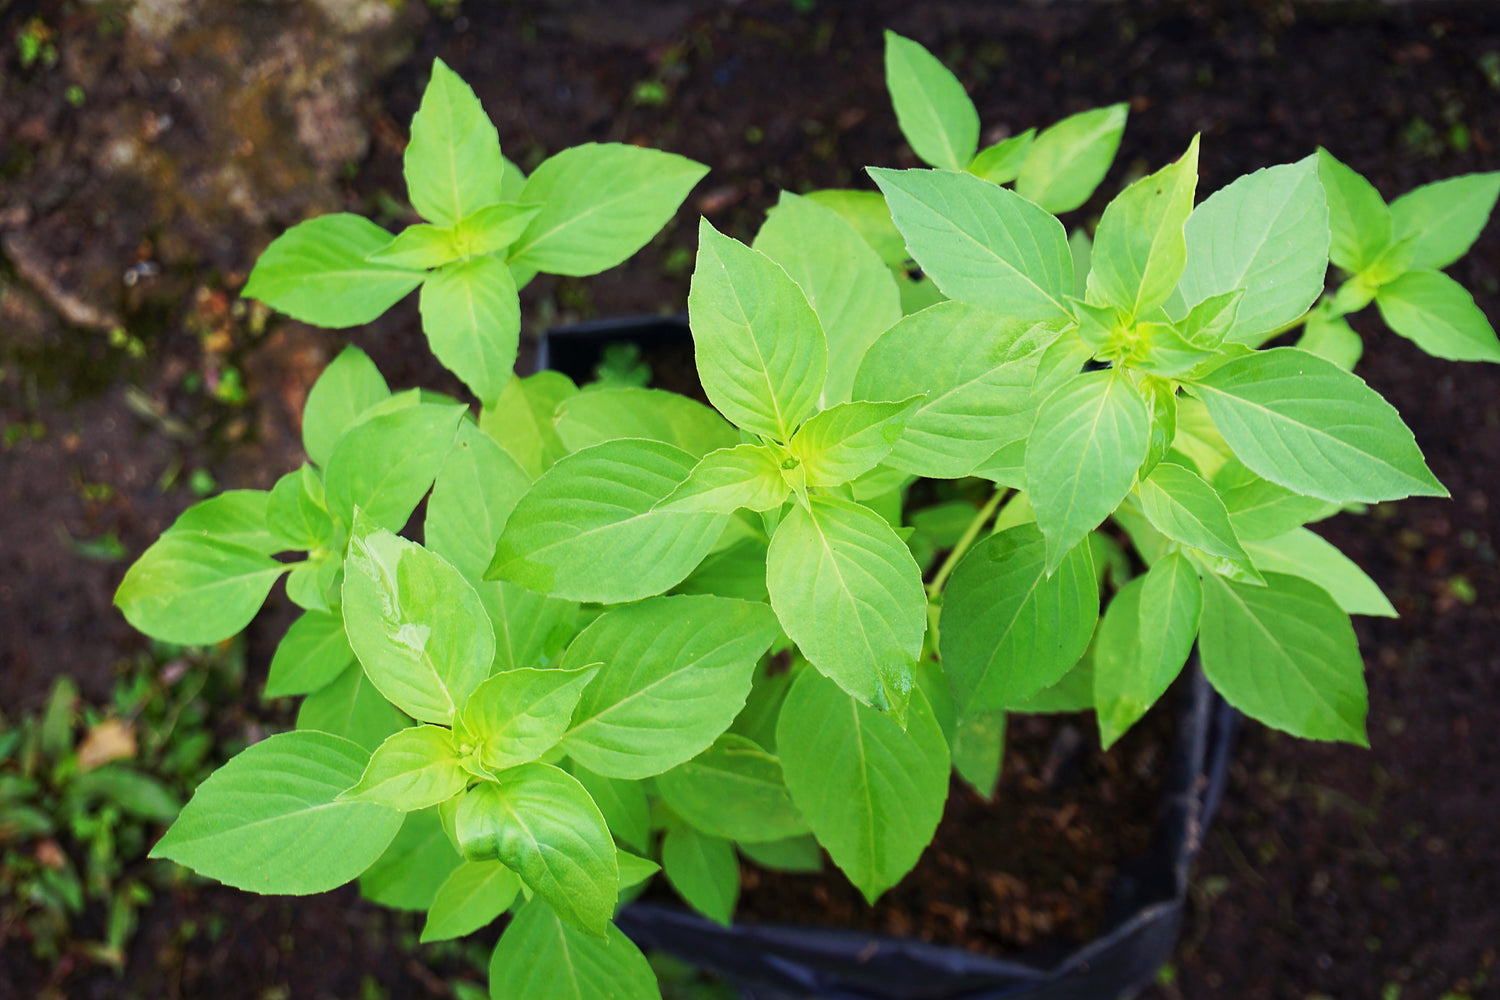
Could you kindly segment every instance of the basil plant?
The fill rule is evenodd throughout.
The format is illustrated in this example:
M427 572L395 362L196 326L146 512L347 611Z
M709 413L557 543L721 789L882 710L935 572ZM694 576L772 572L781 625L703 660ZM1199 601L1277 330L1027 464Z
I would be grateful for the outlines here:
M370 899L426 913L423 941L463 936L511 912L490 967L495 998L658 997L649 965L611 917L658 870L692 908L721 923L735 910L739 855L771 868L815 872L827 857L872 901L910 871L935 831L955 771L984 795L994 791L1009 711L1093 710L1107 747L1163 695L1197 646L1208 680L1245 714L1300 737L1365 743L1366 690L1350 614L1394 615L1375 583L1306 525L1346 508L1414 495L1445 495L1396 411L1351 371L1363 345L1345 317L1373 302L1390 328L1439 358L1500 361L1500 341L1467 292L1442 272L1474 242L1500 191L1500 174L1472 175L1423 187L1391 203L1327 152L1253 173L1197 201L1198 143L1109 202L1089 237L1055 218L1086 203L1109 167L1126 121L1123 106L1087 112L979 151L977 112L954 76L914 41L887 36L887 79L900 126L927 169L871 169L877 191L785 192L749 246L702 223L688 306L698 372L709 402L622 383L580 387L556 372L515 378L519 286L537 271L585 275L621 262L668 220L705 168L679 157L630 146L586 145L559 153L522 178L471 91L439 62L414 120L405 164L411 204L427 221L393 235L354 215L323 216L292 228L263 254L244 292L309 323L361 324L420 285L422 324L435 355L467 384L480 407L416 390L393 394L366 355L348 347L312 387L302 425L308 462L266 491L234 490L191 507L129 570L115 600L142 632L178 643L216 643L246 626L279 576L302 609L271 662L267 696L304 695L295 730L255 743L208 778L153 853L258 893L318 893L357 878ZM400 533L425 496L420 542Z

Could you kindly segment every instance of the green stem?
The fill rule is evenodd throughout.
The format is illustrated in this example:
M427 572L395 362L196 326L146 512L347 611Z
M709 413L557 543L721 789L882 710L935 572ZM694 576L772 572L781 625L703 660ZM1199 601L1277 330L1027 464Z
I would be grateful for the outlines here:
M957 564L973 543L984 526L994 514L1003 498L1009 493L1008 489L1000 487L996 491L970 522L963 534L940 566L927 588L928 599L933 600L941 593L946 582Z

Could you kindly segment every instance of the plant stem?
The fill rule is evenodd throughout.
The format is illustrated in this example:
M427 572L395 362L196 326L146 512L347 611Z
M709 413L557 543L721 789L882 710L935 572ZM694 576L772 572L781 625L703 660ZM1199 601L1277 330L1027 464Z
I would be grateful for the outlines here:
M983 527L994 514L1003 498L1010 492L1007 488L999 487L971 521L958 541L940 566L927 588L928 601L935 599L942 591L946 581L962 557L969 549Z

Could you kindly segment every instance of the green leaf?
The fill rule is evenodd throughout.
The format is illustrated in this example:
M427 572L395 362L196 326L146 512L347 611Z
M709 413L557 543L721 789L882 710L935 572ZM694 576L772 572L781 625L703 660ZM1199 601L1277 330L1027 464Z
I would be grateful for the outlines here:
M1245 549L1258 570L1296 576L1311 581L1330 594L1342 610L1348 613L1395 618L1397 613L1380 589L1358 566L1331 544L1306 528L1297 528L1279 537L1246 542Z
M479 209L500 201L500 181L505 168L497 132L471 88L438 58L411 126L411 139L404 154L404 172L411 204L425 219L449 227Z
M714 922L726 927L730 924L739 892L739 867L734 848L728 840L707 836L688 826L675 826L668 829L663 839L661 851L663 872L675 890L692 908Z
M920 571L903 541L882 517L861 504L830 496L812 496L808 507L795 506L777 528L769 547L767 577L771 603L784 629L814 666L862 702L880 707L898 703L911 684L910 666L920 654L926 623L926 601Z
M405 813L437 805L465 790L469 774L462 767L452 732L440 726L420 725L403 729L391 735L376 749L358 782L340 796L341 800L355 800L377 802Z
M816 839L810 835L775 841L755 842L737 845L741 853L754 864L767 869L796 873L818 873L823 869L822 851Z
M902 268L909 258L903 237L895 225L883 196L877 192L860 190L833 189L812 191L803 197L834 211L849 224L889 267Z
M107 764L70 777L63 801L63 810L86 807L92 799L101 798L133 816L157 823L171 823L177 818L183 805L161 779L141 773L121 764ZM0 823L6 824L8 837L16 838L16 832L10 821L6 803L0 802Z
M408 226L387 245L369 255L369 261L407 269L428 269L440 267L464 256L453 229L423 223Z
M219 642L243 630L260 608L276 579L290 568L257 551L200 533L168 530L128 569L113 599L131 625L155 639L183 645L204 645Z
M840 486L853 480L885 460L901 436L910 413L923 399L915 395L899 401L871 402L861 401L837 404L814 415L799 429L788 444L788 452L800 462L806 486L827 487Z
M806 833L808 828L787 790L780 761L752 741L736 734L722 734L707 751L659 776L655 783L659 793L676 816L707 835L742 842L780 840Z
M804 292L825 334L827 349L827 378L821 394L825 405L849 400L855 372L872 342L901 317L900 293L890 269L859 233L835 211L807 198L783 191L752 246L782 267Z
M788 693L778 725L778 745L783 749L787 787L819 840L834 861L871 903L910 870L933 836L947 797L950 766L947 742L922 693L913 691L905 731L888 715L866 707L816 672L804 670Z
M166 533L211 538L216 541L246 548L269 556L288 548L267 529L270 515L270 493L258 490L229 490L194 504L177 517Z
M456 816L457 835L465 858L471 861L498 860L520 876L522 882L569 923L592 934L603 935L613 913L617 896L618 870L615 848L602 815L577 780L558 768L542 763L527 763L501 773L495 782L481 782L460 799Z
M1078 374L1049 395L1041 405L1025 453L1026 491L1035 510L1037 522L1047 540L1047 569L1053 571L1067 554L1109 515L1131 490L1137 470L1147 456L1150 439L1150 417L1142 396L1123 372L1117 369Z
M459 708L488 675L494 656L494 638L487 614L472 586L448 563L416 544L361 521L355 525L345 566L343 612L350 644L372 682L393 704L420 721L450 724Z
M278 645L270 666L265 689L265 698L272 698L311 693L331 684L354 660L354 654L346 637L341 614L308 611L294 621Z
M198 788L176 822L150 851L151 858L165 857L225 884L264 894L302 895L329 890L352 880L379 857L401 826L401 814L378 804L336 801L338 794L358 780L368 754L350 741L321 732L292 732L271 737L244 750L207 778Z
M691 574L673 589L674 594L707 594L765 603L769 600L766 578L768 542L765 538L749 537L740 539L708 555Z
M1227 509L1211 485L1183 466L1164 461L1139 485L1142 509L1149 522L1170 539L1222 558L1244 561L1248 558L1233 529Z
M545 669L521 668L495 674L479 686L465 704L458 720L458 736L464 743L472 743L484 767L497 771L536 760L557 744L566 731L585 686L595 677L599 668L597 664L576 669Z
M1072 259L1063 227L1052 215L1015 193L965 173L871 168L869 172L885 195L895 221L915 259L947 297L992 309L1016 320L1066 321L1070 318L1062 302L1073 286Z
M1203 607L1203 586L1190 560L1175 551L1158 560L1145 575L1129 582L1114 597L1104 615L1095 641L1093 691L1102 744L1106 749L1123 735L1166 691L1186 663L1199 628Z
M381 857L364 872L359 881L360 892L363 897L382 906L403 910L424 910L431 906L440 887L462 861L444 829L438 809L431 808L407 813L405 821L396 837Z
M1319 308L1310 315L1302 333L1294 346L1329 360L1345 370L1351 370L1359 360L1363 352L1363 342L1360 336L1342 316L1336 316L1325 310Z
M662 1000L654 971L637 947L611 923L600 937L592 937L574 929L542 900L533 900L521 909L504 932L492 955L489 968L490 996L495 1000Z
M983 799L990 802L995 796L1002 768L1006 729L1006 714L1002 711L975 712L958 720L950 742L950 754L955 772Z
M521 884L517 876L498 861L465 861L453 870L438 890L429 910L420 938L421 943L454 939L465 936L488 925L509 908L519 893Z
M402 529L421 498L427 493L452 444L464 407L439 404L418 404L375 416L358 424L340 438L328 460L325 481L325 497L328 511L339 524L351 525L356 506L370 520L394 532Z
M602 662L604 666L584 693L561 746L577 762L603 776L631 779L659 774L697 755L728 727L746 701L755 664L780 632L775 617L766 605L709 595L660 597L606 611L572 641L560 662L564 669Z
M531 485L531 480L517 462L493 440L468 421L462 421L454 443L436 476L427 505L424 526L424 546L456 567L470 582L479 582L511 510Z
M571 772L594 800L616 840L620 843L643 853L650 853L652 841L650 810L643 784L638 781L610 778L596 773L573 761L570 766Z
M542 206L509 202L489 205L460 220L455 227L455 240L467 256L478 256L497 253L510 247L522 234L531 221L540 211Z
M495 256L478 256L445 265L425 281L420 298L421 325L436 358L468 386L480 401L487 404L497 400L512 376L519 341L520 309L514 280L506 264Z
M326 368L309 391L302 418L302 439L309 458L319 466L325 466L339 437L369 408L390 398L390 391L383 377L368 356L357 347L347 346Z
M296 721L297 729L323 732L347 738L371 753L391 734L409 725L411 720L391 705L369 681L359 663L352 663L334 681L311 694L301 703Z
M1500 171L1464 175L1421 186L1395 200L1390 206L1396 239L1415 237L1409 266L1414 269L1440 270L1457 261L1472 245L1482 231L1500 194Z
M354 327L372 321L419 285L425 276L423 271L370 262L368 256L393 241L390 233L360 216L339 212L303 221L278 237L261 253L241 294L244 298L256 299L303 322L330 328Z
M763 445L744 443L709 453L700 460L686 480L658 505L658 509L666 511L730 514L742 508L758 511L778 509L791 493L785 480L781 464L771 449Z
M1221 434L1244 464L1261 476L1298 493L1337 502L1357 501L1372 502L1414 495L1449 495L1428 469L1411 434L1393 407L1355 376L1323 358L1292 348L1276 348L1253 353L1225 364L1199 381L1194 387Z
M817 409L827 370L827 344L817 316L800 287L780 267L763 254L717 232L705 219L700 226L698 256L689 296L689 311L698 368L705 393L719 411L742 429L784 442Z
M670 220L689 191L707 173L707 168L681 156L631 145L586 143L558 153L537 166L515 201L543 206L510 250L510 262L553 274L584 276L615 266L637 251Z
M1058 214L1081 207L1103 179L1117 151L1126 123L1128 107L1121 103L1070 115L1041 132L1034 141L1015 181L1016 192L1051 213Z
M969 172L991 183L1004 185L1016 179L1029 153L1037 131L1034 127L1019 134L1006 139L979 152L965 169Z
M480 428L500 444L534 480L570 450L565 447L554 426L554 414L561 404L578 394L578 389L567 376L551 371L543 371L525 378L512 378L495 402L486 406L480 417Z
M1010 707L1058 681L1083 655L1098 619L1098 588L1088 542L1077 544L1050 576L1046 571L1047 543L1035 525L1028 523L994 534L975 545L958 564L946 586L939 630L941 656L961 719L982 711Z
M1261 722L1303 738L1346 741L1367 747L1365 728L1367 701L1361 656L1349 618L1320 587L1296 577L1267 572L1265 587L1247 586L1210 574L1205 578L1200 654L1206 677L1231 705Z
M918 156L933 167L961 170L973 159L977 148L979 128L978 115L962 84L944 65L919 43L888 30L885 34L885 63L886 83L901 131Z
M691 398L663 390L640 388L605 388L572 395L557 404L555 416L556 433L569 452L620 438L645 438L670 444L698 458L720 449L733 447L742 441L734 427L710 408Z
M1307 522L1324 518L1339 511L1339 505L1315 498L1303 496L1257 476L1236 459L1231 459L1215 475L1213 484L1227 508L1236 536L1243 542L1278 537Z
M1184 315L1189 308L1211 297L1243 289L1234 325L1226 339L1251 346L1300 317L1324 290L1330 240L1327 202L1318 176L1315 156L1298 162L1259 170L1240 178L1209 197L1192 212L1185 226L1187 265L1177 289L1165 308L1174 316Z
M1174 163L1132 184L1106 207L1094 237L1094 253L1088 279L1089 301L1113 305L1125 310L1132 317L1140 317L1169 299L1186 266L1185 224L1192 210L1198 175L1199 140L1195 137L1184 155Z
M1089 711L1094 708L1094 660L1092 643L1077 663L1066 671L1060 679L1033 695L1010 706L1007 711L1025 714L1041 714ZM1092 547L1099 536L1097 532L1089 538ZM1097 562L1099 557L1096 552L1096 575L1098 575Z
M1413 270L1378 288L1375 300L1383 319L1395 332L1412 341L1430 355L1448 360L1500 362L1500 340L1487 318L1468 291L1448 276L1436 271Z
M480 581L473 584L490 618L496 640L495 660L492 672L540 666L553 659L573 633L573 621L577 614L579 604L550 597L514 584L497 581Z
M855 393L858 398L898 400L925 393L906 420L904 431L884 461L892 467L934 478L959 478L970 474L1004 444L1025 439L1035 417L1031 388L1047 327L1008 318L966 303L949 301L935 305L902 319L875 342L856 376ZM940 352L932 349L939 340L944 346Z
M1371 266L1392 241L1392 213L1381 196L1367 180L1332 156L1327 150L1320 147L1317 154L1319 178L1327 196L1331 234L1329 256L1332 262L1352 274L1360 272Z
M277 542L277 549L315 550L330 545L335 533L333 522L323 505L323 486L316 469L305 463L301 468L282 476L273 487L264 522Z
M724 516L710 513L679 513L654 509L689 475L695 463L691 455L671 445L639 439L624 439L597 445L567 456L545 472L517 505L506 525L487 574L565 599L606 603L633 601L665 591L685 577L711 549L724 528Z

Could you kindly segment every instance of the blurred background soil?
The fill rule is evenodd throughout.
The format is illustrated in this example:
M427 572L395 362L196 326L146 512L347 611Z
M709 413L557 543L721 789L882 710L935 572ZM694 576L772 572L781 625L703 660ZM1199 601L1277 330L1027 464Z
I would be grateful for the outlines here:
M970 88L988 142L1096 105L1128 100L1132 114L1117 162L1099 195L1069 222L1087 223L1126 180L1172 159L1201 131L1203 196L1245 172L1328 148L1390 198L1428 180L1500 167L1500 4L1475 2L832 2L825 0L512 2L389 0L0 0L0 705L10 715L38 707L61 672L99 699L143 644L108 600L127 565L190 502L221 487L267 487L299 461L298 416L309 385L337 349L350 339L370 352L395 386L458 387L425 350L412 300L358 331L316 331L237 298L254 258L279 231L315 213L350 209L394 228L411 219L399 174L406 127L435 56L469 80L496 122L505 151L527 170L556 150L588 140L638 142L688 155L713 167L673 225L624 267L592 279L539 279L523 295L529 333L572 319L683 310L697 214L746 239L782 190L868 185L863 165L914 166L883 91L882 28L926 43ZM1368 341L1359 373L1401 410L1453 500L1404 501L1321 526L1383 586L1402 618L1357 620L1371 688L1370 750L1303 743L1247 725L1225 804L1197 870L1183 942L1157 988L1158 997L1431 1000L1500 996L1500 576L1495 553L1500 485L1500 371L1433 361L1382 328L1372 308L1354 321ZM143 916L123 978L76 960L43 967L12 941L0 956L0 997L442 997L452 988L401 946L415 926L341 893L306 901L251 898L225 889L184 886L159 896ZM1453 272L1492 319L1500 318L1500 226L1493 225ZM290 611L279 594L248 636L248 691L256 691ZM439 969L460 959L452 951L428 956Z

